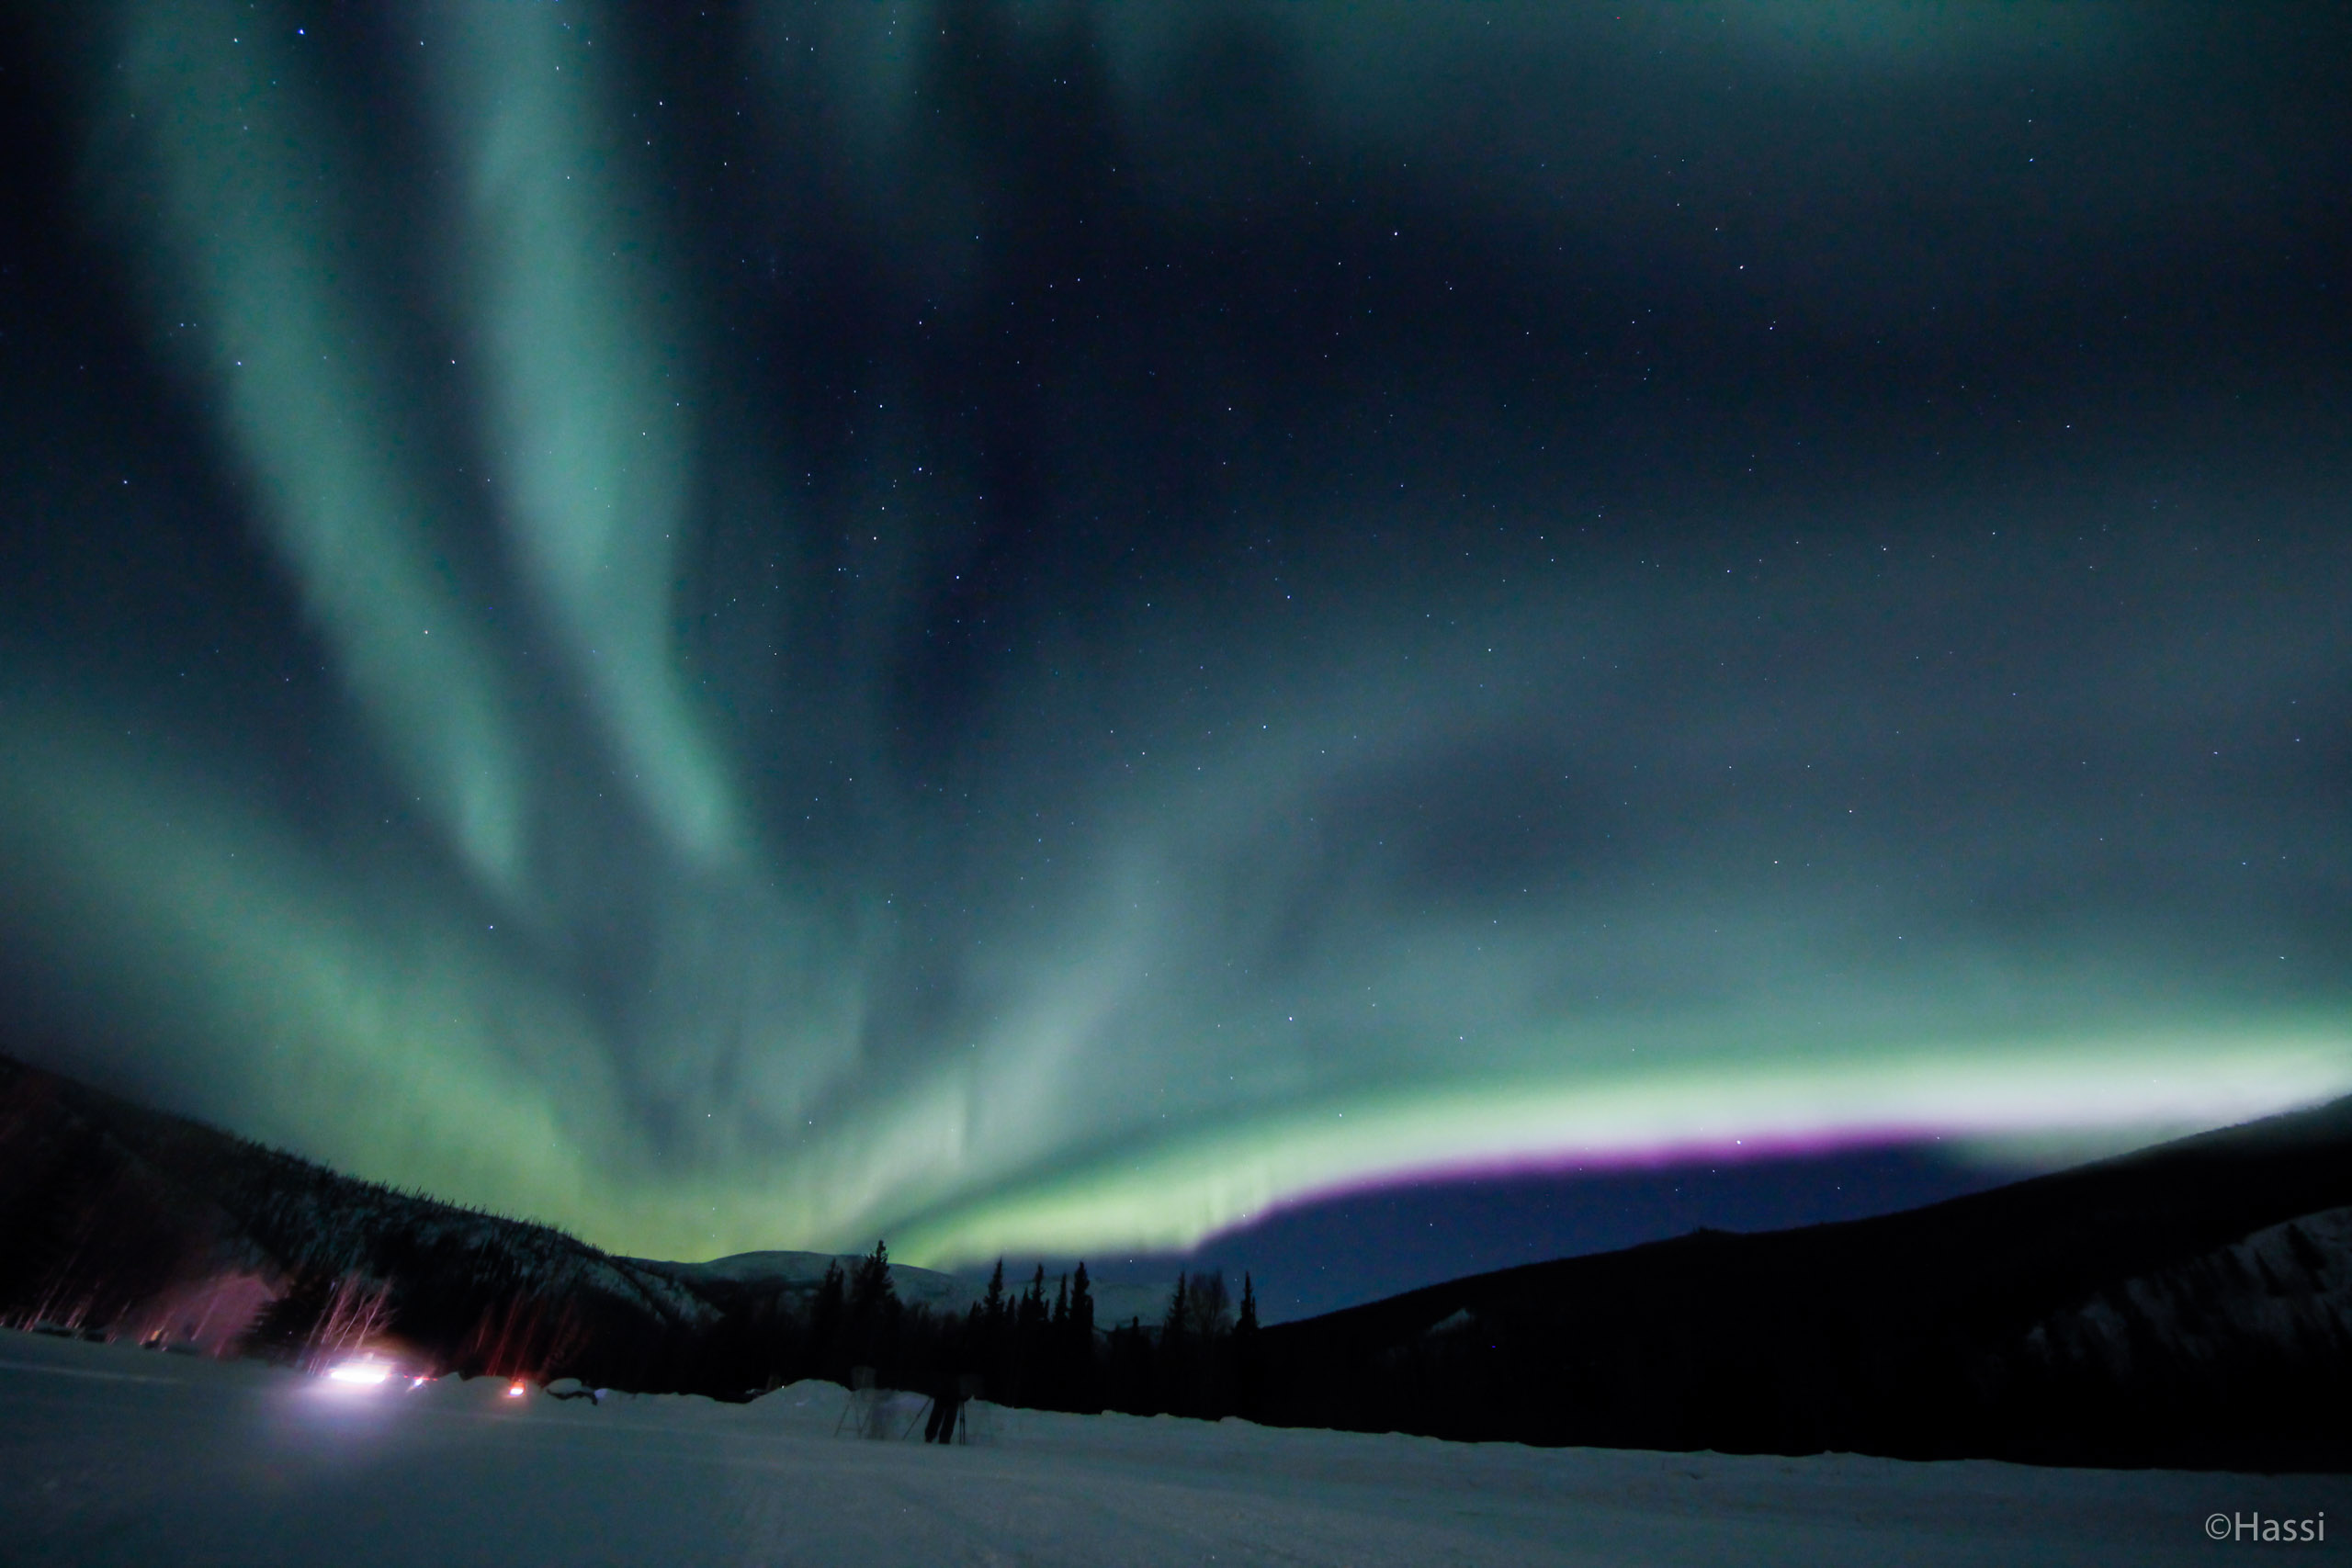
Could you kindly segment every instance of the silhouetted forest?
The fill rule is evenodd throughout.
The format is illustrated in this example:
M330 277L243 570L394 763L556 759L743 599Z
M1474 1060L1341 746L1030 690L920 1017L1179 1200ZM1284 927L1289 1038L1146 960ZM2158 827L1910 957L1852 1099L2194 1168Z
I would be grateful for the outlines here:
M1179 1276L1166 1314L1156 1323L1098 1324L1086 1265L1050 1279L1040 1266L1017 1288L1008 1286L1000 1262L981 1299L961 1314L900 1303L891 1288L886 1244L879 1244L851 1269L831 1269L803 1306L779 1292L756 1292L731 1310L704 1347L704 1388L760 1390L810 1377L848 1384L854 1368L871 1367L881 1384L932 1392L977 1375L986 1398L1000 1404L1050 1410L1215 1416L1237 1413L1252 1382L1259 1337L1253 1283L1245 1276L1239 1303L1231 1301L1221 1271Z

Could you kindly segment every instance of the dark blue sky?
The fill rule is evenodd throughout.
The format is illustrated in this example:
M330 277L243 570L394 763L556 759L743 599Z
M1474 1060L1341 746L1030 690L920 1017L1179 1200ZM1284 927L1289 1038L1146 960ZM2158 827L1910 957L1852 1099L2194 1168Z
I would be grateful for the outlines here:
M1667 1164L1632 1170L1569 1171L1411 1183L1299 1204L1185 1254L1106 1256L1087 1259L1091 1276L1105 1284L1136 1287L1117 1298L1130 1313L1167 1292L1178 1272L1222 1270L1237 1300L1245 1273L1253 1280L1266 1322L1311 1315L1443 1280L1526 1263L1635 1246L1703 1228L1758 1232L1898 1212L1983 1189L2027 1172L1967 1157L1931 1143L1767 1159ZM1012 1258L1007 1275L1020 1280L1039 1259ZM1045 1260L1053 1278L1078 1260Z

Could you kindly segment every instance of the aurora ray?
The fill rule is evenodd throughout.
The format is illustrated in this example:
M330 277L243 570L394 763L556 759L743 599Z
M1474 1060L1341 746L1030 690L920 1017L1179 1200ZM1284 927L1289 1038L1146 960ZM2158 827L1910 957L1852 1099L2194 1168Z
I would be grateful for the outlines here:
M1140 7L751 6L696 17L600 6L124 4L23 27L58 90L28 108L59 151L14 186L29 305L7 328L16 509L0 617L0 900L12 994L59 1059L361 1173L561 1223L612 1248L673 1256L892 1242L911 1261L1188 1243L1302 1199L1396 1178L1911 1137L2152 1139L2352 1089L2341 438L2330 432L2346 331L2319 204L2341 155L2288 134L2315 47L2164 6L2095 23L2071 11L1769 5L1713 28L1669 6L1601 23L1542 8L1239 7L1184 23ZM2183 72L2220 51L2249 96L2188 102ZM2179 114L2125 132L2119 107L2153 98Z

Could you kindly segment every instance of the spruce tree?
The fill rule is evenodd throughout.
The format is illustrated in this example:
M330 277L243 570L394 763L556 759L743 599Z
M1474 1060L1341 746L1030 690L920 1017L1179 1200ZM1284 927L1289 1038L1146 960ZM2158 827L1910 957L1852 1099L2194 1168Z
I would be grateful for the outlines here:
M851 1283L850 1308L853 1317L865 1318L881 1314L886 1302L895 1306L896 1301L886 1242L878 1239L874 1252L860 1260Z
M887 1376L895 1370L891 1365L900 1317L900 1304L896 1296L885 1242L879 1239L873 1253L859 1260L850 1280L847 1317L850 1355L875 1368L878 1376Z
M995 1266L981 1304L989 1331L993 1334L1001 1331L1005 1322L1006 1311L1003 1260L1001 1256Z
M1245 1271L1244 1289L1231 1339L1235 1400L1238 1414L1255 1419L1261 1407L1263 1381L1258 1311L1251 1275Z
M1044 1289L1044 1270L1042 1263L1037 1266L1032 1283L1023 1293L1019 1303L1018 1324L1024 1336L1033 1335L1046 1325L1048 1315Z
M1039 1335L1036 1384L1033 1402L1042 1408L1063 1410L1071 1408L1069 1399L1073 1381L1069 1336L1069 1276L1058 1276L1054 1303Z
M1155 1359L1159 1387L1158 1407L1176 1416L1192 1414L1190 1397L1192 1357L1189 1342L1191 1309L1185 1275L1179 1273L1164 1319Z
M837 1260L829 1264L812 1303L809 1334L809 1351L812 1374L840 1382L846 1379L846 1352L842 1339L846 1299L845 1278Z
M1188 1300L1190 1322L1195 1337L1204 1345L1221 1338L1231 1329L1231 1309L1222 1269L1193 1273L1191 1277Z
M1064 1396L1067 1408L1085 1413L1097 1413L1102 1409L1101 1381L1097 1364L1094 1328L1094 1307L1086 1267L1081 1260L1077 1266L1069 1285L1068 1321L1063 1334L1065 1375Z
M1003 1258L998 1259L982 1299L974 1308L978 1328L969 1359L975 1370L981 1372L989 1398L1001 1404L1014 1404L1016 1382L1012 1332L1012 1303L1007 1296Z

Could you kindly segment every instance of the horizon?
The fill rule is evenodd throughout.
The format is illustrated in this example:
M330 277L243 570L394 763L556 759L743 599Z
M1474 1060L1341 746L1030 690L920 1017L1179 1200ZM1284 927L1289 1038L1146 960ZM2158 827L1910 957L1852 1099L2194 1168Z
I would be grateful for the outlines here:
M948 1280L977 1303L993 1273L1002 1275L1010 1300L1041 1279L1066 1290L1083 1268L1091 1282L1098 1332L1138 1316L1148 1326L1167 1312L1169 1293L1185 1278L1264 1282L1254 1291L1263 1325L1295 1322L1516 1269L1615 1254L1703 1235L1769 1235L1877 1219L1894 1219L2049 1176L2064 1177L2265 1126L2352 1106L2351 1095L2315 1106L2115 1150L2040 1149L2003 1168L1930 1145L1891 1144L1811 1156L1764 1152L1703 1168L1665 1161L1641 1168L1526 1174L1476 1182L1402 1183L1296 1204L1186 1251L1092 1257L1003 1254L989 1262L937 1270L891 1256L890 1267ZM750 1258L787 1258L842 1266L847 1274L889 1242L843 1252L764 1247L705 1258L663 1258L609 1253L541 1219L457 1203L427 1190L388 1188L396 1197L526 1228L549 1229L617 1261L693 1270ZM99 1092L143 1115L153 1109L103 1089ZM250 1149L303 1159L290 1151L242 1140ZM767 1278L723 1269L726 1279ZM336 1179L363 1180L320 1166Z

